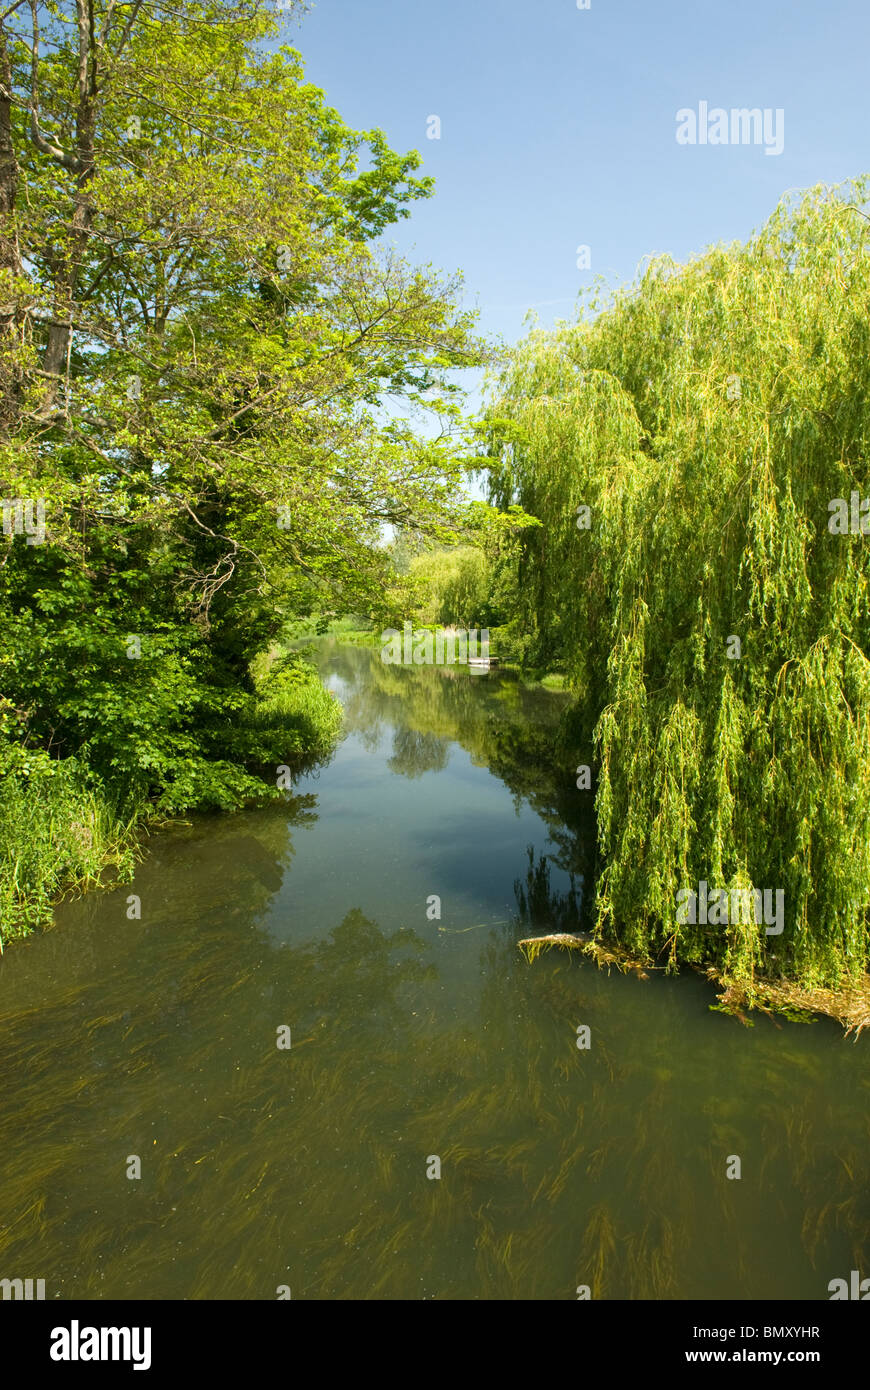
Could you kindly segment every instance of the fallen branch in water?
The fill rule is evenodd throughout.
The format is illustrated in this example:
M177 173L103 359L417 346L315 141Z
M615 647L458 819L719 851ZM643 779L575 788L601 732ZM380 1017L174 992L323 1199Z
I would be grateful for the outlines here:
M556 933L547 935L522 939L517 944L522 949L529 947L537 947L541 948L552 945L584 947L591 939L590 935L569 933ZM535 949L532 958L539 953Z
M578 949L593 957L599 966L608 966L615 965L622 971L631 971L644 980L649 977L640 962L621 947L606 948L589 934L571 933L555 933L541 936L521 939L518 944L530 965L545 950L552 946L557 946L572 949Z

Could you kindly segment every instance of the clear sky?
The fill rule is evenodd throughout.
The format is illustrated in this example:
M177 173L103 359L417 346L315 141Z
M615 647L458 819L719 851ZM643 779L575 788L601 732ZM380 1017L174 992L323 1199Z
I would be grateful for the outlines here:
M631 280L645 255L665 251L682 261L714 242L744 239L764 221L784 192L821 182L834 183L870 169L870 0L591 0L590 9L578 9L576 0L319 0L301 22L287 27L287 42L300 49L312 80L351 126L383 129L394 149L418 148L437 184L434 198L414 205L412 218L387 234L408 258L465 274L467 303L480 305L482 331L513 341L522 335L525 312L534 305L544 325L572 315L578 288L602 273L615 284ZM677 111L713 107L782 110L783 153L767 155L764 144L678 144ZM435 114L441 120L441 139L427 139L427 119ZM590 247L591 269L577 269L579 245Z

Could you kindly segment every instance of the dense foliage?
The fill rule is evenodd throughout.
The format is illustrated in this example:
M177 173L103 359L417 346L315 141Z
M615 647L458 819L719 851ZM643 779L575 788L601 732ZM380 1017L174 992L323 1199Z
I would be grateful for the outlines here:
M392 152L380 131L352 132L305 79L297 52L274 47L280 16L262 4L212 0L182 6L67 0L47 8L12 4L0 25L0 496L46 507L44 541L17 535L14 508L0 544L0 768L6 788L0 842L5 903L23 903L34 883L21 845L27 778L58 788L57 768L126 824L136 806L230 808L263 791L262 771L302 751L316 751L335 734L335 705L297 660L254 668L291 619L321 609L379 612L389 565L381 540L386 522L448 539L460 518L461 464L450 370L482 360L453 283L397 260L374 246L379 234L432 188L415 174L421 158ZM444 424L437 438L406 423L427 408ZM384 412L385 399L404 398L407 412Z
M410 619L414 624L490 630L499 629L499 649L503 656L508 655L509 636L517 614L517 567L523 532L540 523L515 504L499 512L477 502L467 507L462 543L450 546L426 544L401 532L389 551L389 560L395 572L386 594L387 611L396 624Z
M549 332L536 331L516 350L500 381L486 421L493 496L503 507L516 502L544 523L527 533L517 571L517 614L538 665L565 663L577 693L581 754L596 772L595 796L602 867L595 910L596 928L641 953L712 964L735 981L781 973L819 987L856 979L866 968L870 871L870 502L870 266L864 183L835 191L819 190L779 207L761 233L744 246L717 247L684 268L657 258L631 290L616 294L597 315ZM753 922L678 921L678 893L708 885L784 892L785 926L780 936Z

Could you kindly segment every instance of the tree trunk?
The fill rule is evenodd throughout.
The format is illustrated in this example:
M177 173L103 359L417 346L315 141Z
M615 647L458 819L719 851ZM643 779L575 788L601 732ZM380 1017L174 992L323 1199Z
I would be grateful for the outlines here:
M15 218L15 208L19 171L12 138L11 111L11 69L5 33L0 27L0 438L7 438L13 429L18 415L21 389L21 367L17 346L20 306L12 287L13 280L22 273Z

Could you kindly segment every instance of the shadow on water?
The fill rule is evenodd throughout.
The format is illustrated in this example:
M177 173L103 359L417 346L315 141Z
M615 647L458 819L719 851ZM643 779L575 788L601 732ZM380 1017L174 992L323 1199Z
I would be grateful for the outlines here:
M581 1283L599 1298L826 1298L828 1281L867 1266L869 1116L866 1042L845 1043L833 1024L743 1026L709 1010L710 992L694 977L640 981L555 952L528 967L515 944L530 929L577 929L588 835L570 780L548 762L564 700L505 679L382 667L368 651L325 645L319 660L348 710L345 736L330 764L301 779L283 805L157 835L131 887L63 905L54 930L10 950L0 965L0 1126L0 1277L45 1277L48 1298L272 1298L285 1283L295 1298L574 1298ZM127 894L141 898L141 919L127 917ZM740 1180L725 1177L731 1157L741 1158ZM577 1048L579 1026L590 1028L590 1048ZM141 1159L141 1178L127 1178L131 1156ZM281 1027L291 1028L291 1048L277 1047ZM431 897L441 897L441 917L427 915Z

